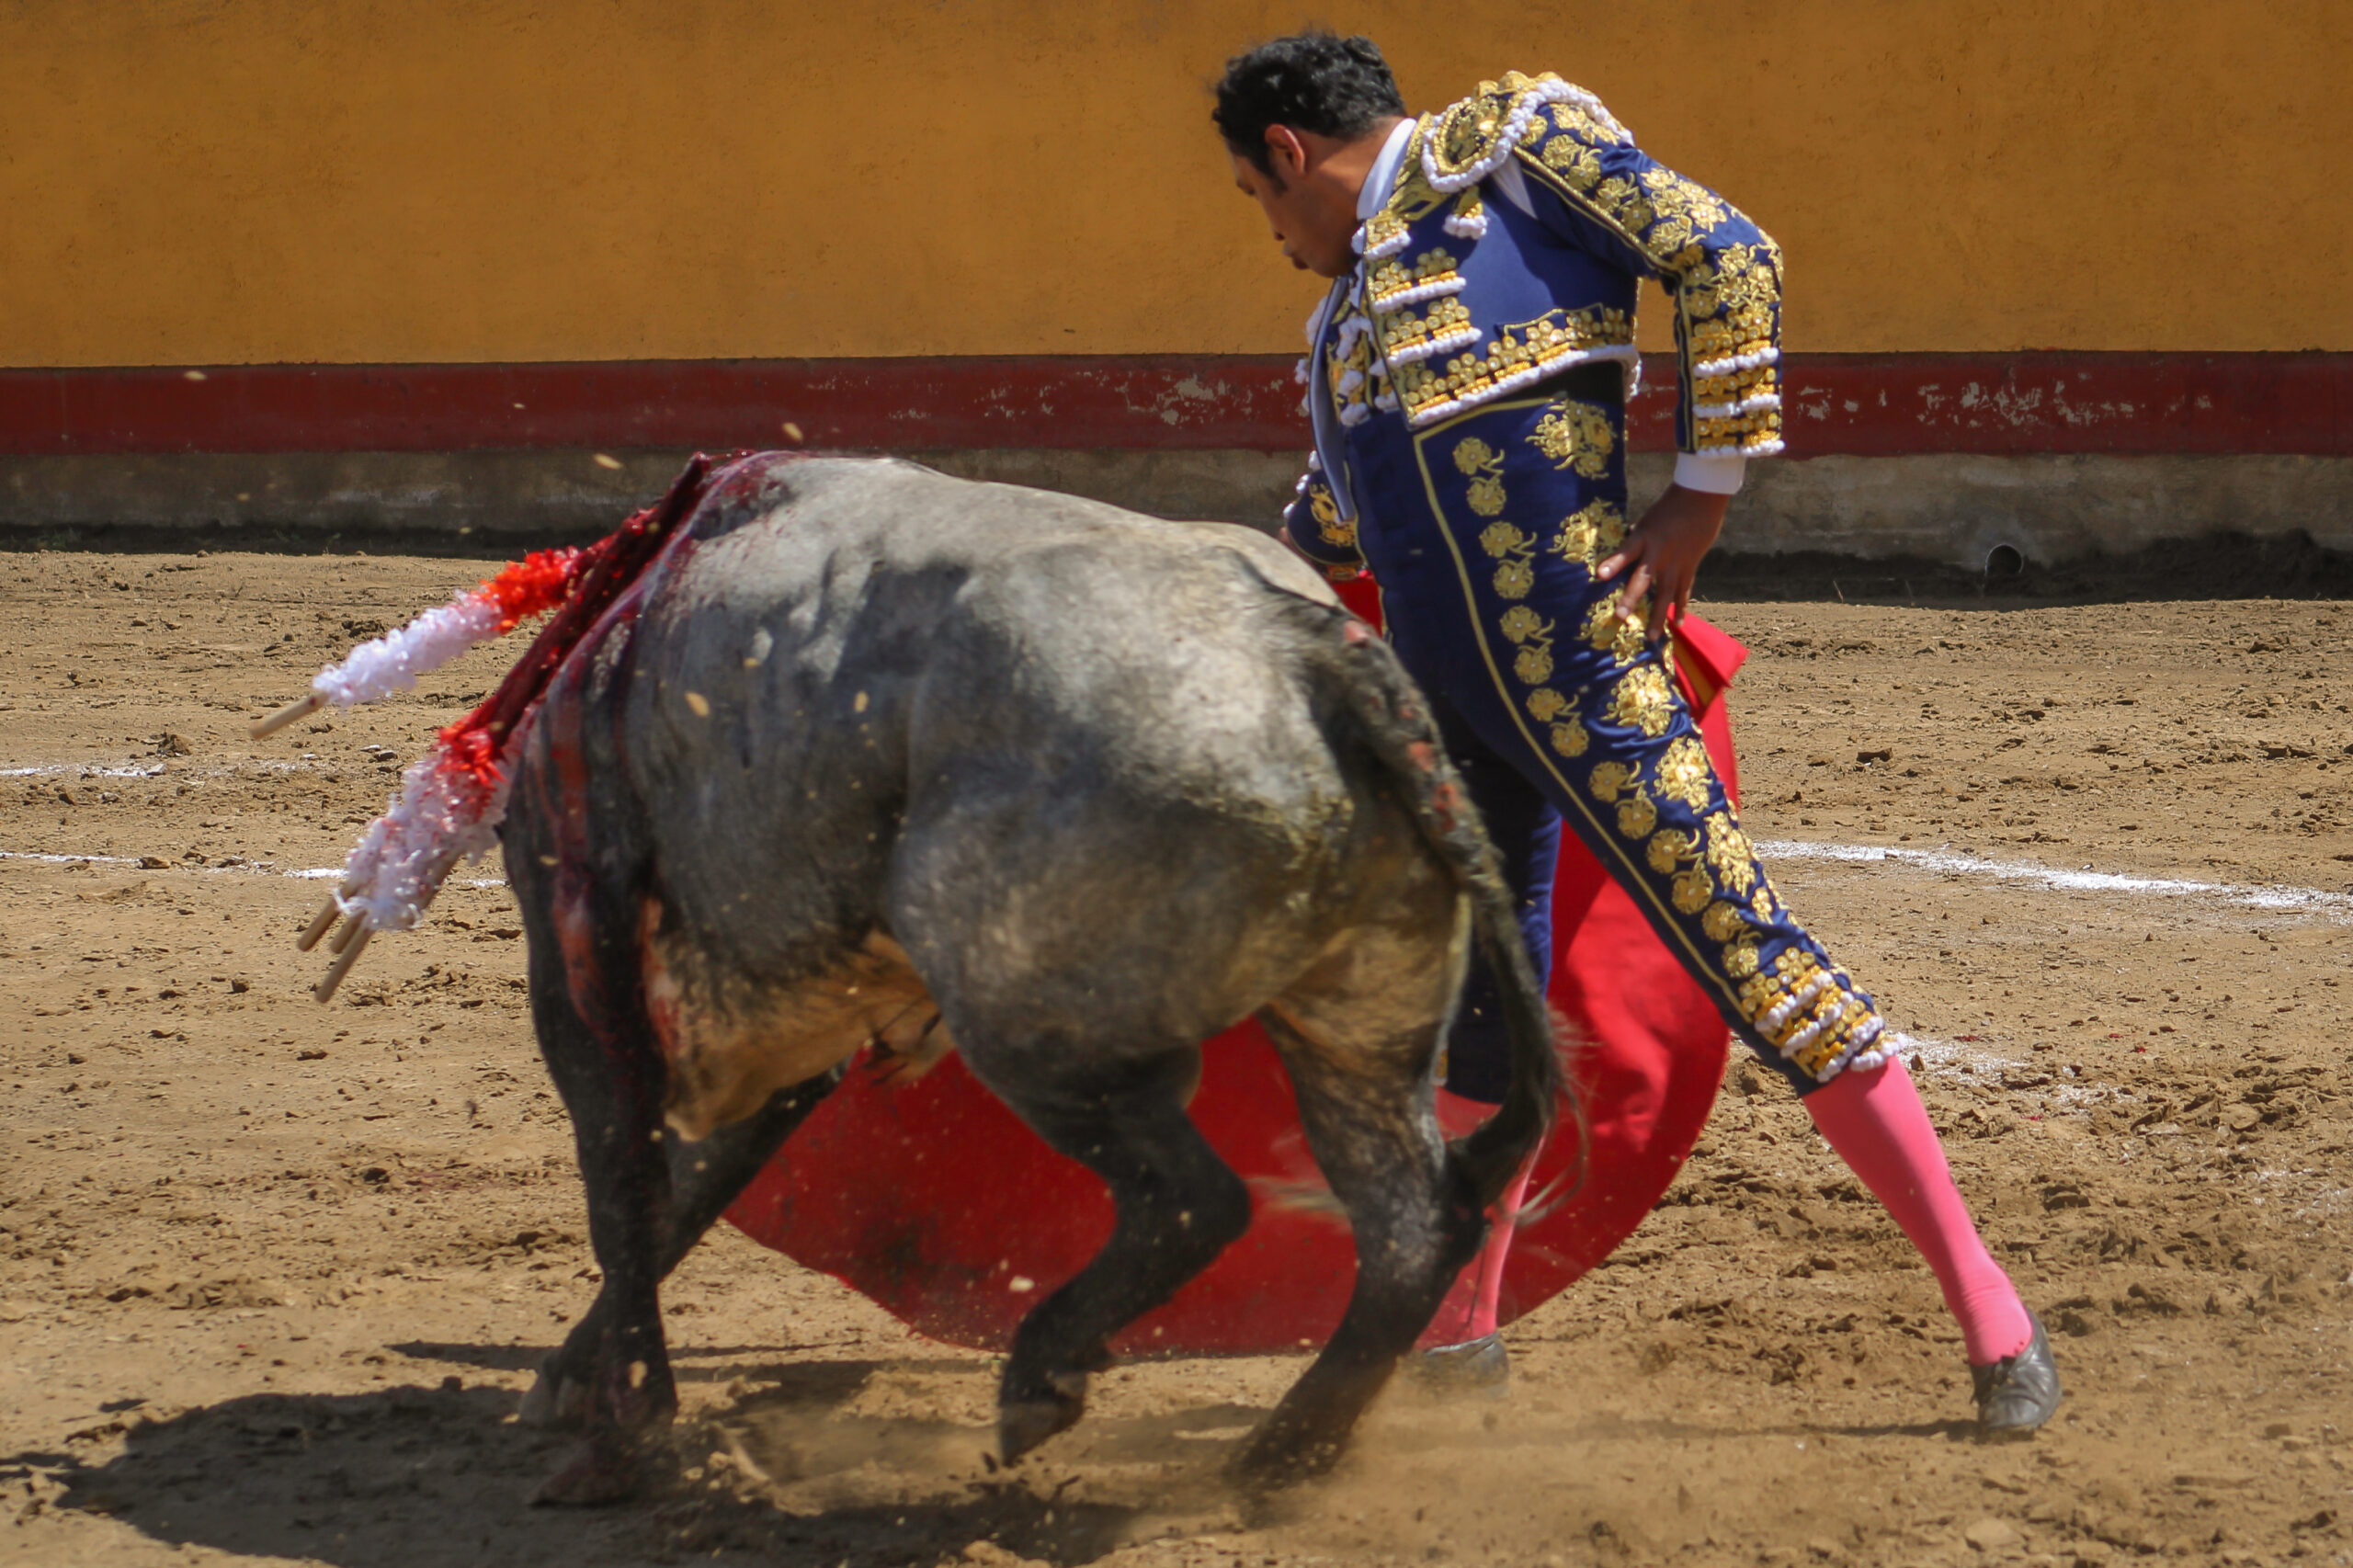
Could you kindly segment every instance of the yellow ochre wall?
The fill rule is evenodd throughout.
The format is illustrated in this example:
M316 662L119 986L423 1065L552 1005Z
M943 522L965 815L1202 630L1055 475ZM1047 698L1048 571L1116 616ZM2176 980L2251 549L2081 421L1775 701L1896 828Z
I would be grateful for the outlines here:
M404 5L342 0L20 0L0 6L0 366L1289 351L1315 289L1283 267L1208 125L1208 85L1229 52L1316 17L1382 42L1415 108L1434 108L1502 69L1556 70L1599 93L1652 152L1749 210L1786 248L1789 346L1811 351L2353 348L2353 316L2338 306L2353 233L2353 5L1887 0L1299 5L951 0L483 0Z

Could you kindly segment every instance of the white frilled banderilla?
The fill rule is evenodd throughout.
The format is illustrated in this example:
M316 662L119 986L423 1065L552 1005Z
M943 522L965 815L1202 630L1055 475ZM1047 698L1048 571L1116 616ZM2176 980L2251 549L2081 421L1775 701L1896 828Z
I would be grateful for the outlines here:
M311 692L253 726L256 741L330 705L351 707L412 689L419 676L546 612L555 612L521 659L482 706L441 732L433 749L404 769L400 792L354 846L338 884L297 940L307 952L332 931L333 964L313 992L321 1004L330 1000L377 931L413 929L458 861L479 858L494 846L507 798L506 755L549 679L580 636L645 571L700 498L713 471L713 460L698 453L659 504L635 515L616 532L590 546L534 552L474 588L361 646L313 679Z

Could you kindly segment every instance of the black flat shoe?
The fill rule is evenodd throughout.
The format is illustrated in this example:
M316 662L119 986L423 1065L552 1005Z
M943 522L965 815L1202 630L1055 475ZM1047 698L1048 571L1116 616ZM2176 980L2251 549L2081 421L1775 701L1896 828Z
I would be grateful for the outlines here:
M1506 1393L1510 1372L1509 1357L1498 1332L1491 1334L1459 1344L1416 1351L1408 1356L1404 1366L1414 1381L1427 1392L1445 1394L1475 1392L1500 1398Z
M2027 1436L2048 1421L2059 1405L2063 1392L2052 1354L2040 1320L2029 1312L2034 1332L2028 1345L2016 1354L1987 1366L1971 1366L1980 1438L2002 1438Z

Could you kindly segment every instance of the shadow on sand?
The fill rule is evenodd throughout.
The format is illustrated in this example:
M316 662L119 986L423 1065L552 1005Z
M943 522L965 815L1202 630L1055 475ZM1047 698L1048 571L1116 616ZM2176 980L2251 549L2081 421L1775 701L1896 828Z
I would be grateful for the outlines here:
M845 1411L888 1362L843 1360L759 1365L759 1387L675 1429L653 1463L642 1500L603 1511L530 1508L530 1491L558 1467L573 1437L519 1426L511 1389L465 1386L461 1378L348 1396L255 1395L149 1421L125 1411L122 1451L100 1464L68 1452L25 1452L0 1459L0 1472L46 1477L61 1488L49 1506L111 1516L158 1542L365 1568L487 1564L581 1568L588 1562L699 1560L745 1551L782 1568L870 1568L1005 1553L1062 1565L1086 1564L1132 1540L1155 1486L1114 1502L1083 1497L1051 1459L1001 1474L981 1458L993 1444L988 1432L911 1415ZM1206 1486L1231 1439L1257 1412L1218 1406L1100 1435L1138 1459L1181 1449L1176 1468L1199 1478L1178 1491ZM428 1352L443 1361L509 1369L536 1363L539 1350L436 1345ZM1169 1442L1177 1431L1204 1440Z

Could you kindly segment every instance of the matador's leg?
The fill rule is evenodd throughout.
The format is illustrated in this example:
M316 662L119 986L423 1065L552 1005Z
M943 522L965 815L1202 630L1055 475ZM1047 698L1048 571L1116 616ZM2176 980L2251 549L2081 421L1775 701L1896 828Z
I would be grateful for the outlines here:
M1611 587L1593 579L1592 562L1623 530L1623 475L1614 462L1590 484L1570 484L1521 437L1531 411L1500 404L1419 437L1435 537L1456 577L1449 596L1425 580L1411 593L1388 592L1392 635L1410 670L1550 800L1744 1040L1803 1096L1852 1075L1814 1114L1826 1139L1896 1217L1935 1270L1980 1373L1980 1417L1989 1428L2032 1427L2054 1409L2058 1392L2040 1334L1978 1238L1906 1077L1888 1073L1892 1042L1875 1006L1780 901L1739 823L1660 650L1616 613Z

